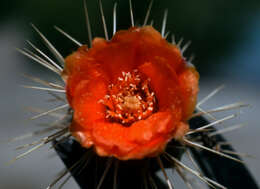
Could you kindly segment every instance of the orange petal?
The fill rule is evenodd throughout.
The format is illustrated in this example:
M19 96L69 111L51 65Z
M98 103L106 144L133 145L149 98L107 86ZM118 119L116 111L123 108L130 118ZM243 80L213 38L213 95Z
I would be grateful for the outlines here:
M178 79L180 84L180 88L182 92L183 106L183 120L188 120L194 111L196 105L197 99L197 95L199 91L198 83L199 77L199 75L195 68L191 67L187 67L185 70L178 75Z
M164 58L157 58L152 62L148 62L139 67L140 72L141 72L149 78L150 78L151 82L150 83L152 88L155 92L155 94L157 98L159 106L159 111L163 111L170 110L174 112L174 114L180 114L181 117L182 102L178 79L178 78L174 70L166 63Z

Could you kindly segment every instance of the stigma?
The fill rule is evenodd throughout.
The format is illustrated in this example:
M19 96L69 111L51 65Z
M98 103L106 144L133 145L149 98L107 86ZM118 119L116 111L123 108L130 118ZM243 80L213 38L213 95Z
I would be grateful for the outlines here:
M134 122L148 118L150 115L157 111L157 104L155 94L150 87L149 84L150 78L145 79L141 78L140 74L138 74L138 70L134 70L131 72L122 72L122 75L118 77L116 82L108 85L108 92L100 102L105 105L106 111L106 119L111 122L116 122L121 124L125 126L129 126Z

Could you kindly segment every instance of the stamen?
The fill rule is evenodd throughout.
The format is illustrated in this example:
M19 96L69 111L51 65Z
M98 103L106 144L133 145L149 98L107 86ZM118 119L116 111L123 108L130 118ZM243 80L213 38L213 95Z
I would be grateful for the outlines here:
M150 90L149 85L149 80L141 80L137 70L136 70L131 73L129 72L122 72L122 76L118 77L116 83L108 85L108 94L104 96L104 98L98 101L106 106L106 114L107 112L106 118L111 121L118 122L124 125L128 126L136 121L148 118L152 113L156 111L156 106L157 106L156 102L155 93Z

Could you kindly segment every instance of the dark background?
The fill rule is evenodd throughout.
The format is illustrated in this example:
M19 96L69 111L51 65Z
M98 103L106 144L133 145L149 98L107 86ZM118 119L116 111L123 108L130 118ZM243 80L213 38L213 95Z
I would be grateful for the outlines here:
M241 111L241 115L236 120L228 122L221 127L239 123L248 123L246 128L225 134L238 151L255 155L256 159L245 159L256 178L260 177L259 155L260 157L259 142L260 128L258 118L260 110L259 106L260 84L260 0L220 0L216 1L208 0L199 0L195 1L187 0L177 1L173 0L163 1L155 0L150 19L154 20L155 28L160 30L163 17L164 8L168 8L169 12L166 31L170 31L175 34L178 41L182 36L186 42L191 40L192 44L186 53L187 58L194 53L196 57L194 63L201 75L200 90L199 100L223 83L227 87L203 107L207 109L239 101L245 101L253 106ZM1 114L0 137L2 141L40 128L34 124L48 121L47 117L33 122L27 120L36 113L28 113L24 107L32 106L44 109L50 109L56 105L47 102L47 96L44 92L21 88L20 85L33 83L21 75L28 74L40 77L50 81L57 80L56 76L37 64L15 52L16 47L20 48L27 47L26 42L27 38L46 52L46 48L42 44L40 39L32 29L29 23L34 23L47 37L64 56L76 50L76 46L53 29L53 25L57 25L83 43L88 43L82 1L62 0L22 0L2 0L0 6L0 85L1 89L0 98ZM63 166L59 159L53 156L51 151L46 147L9 166L4 165L7 161L19 153L13 149L22 142L13 144L0 143L1 151L0 162L0 188L44 188ZM97 0L88 0L88 6L93 36L103 36L103 30ZM118 29L127 29L130 25L129 5L127 0L120 0L118 4ZM142 24L149 1L141 1L133 0L134 15L136 23ZM110 37L112 28L112 13L114 1L102 0ZM70 182L65 188L74 188L74 183ZM225 114L218 114L220 119Z

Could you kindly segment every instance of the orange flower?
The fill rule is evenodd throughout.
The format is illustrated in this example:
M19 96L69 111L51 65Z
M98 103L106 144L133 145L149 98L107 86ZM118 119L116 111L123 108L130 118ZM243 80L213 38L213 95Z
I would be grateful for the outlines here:
M67 100L74 111L73 119L70 129L71 133L83 146L88 148L93 146L99 156L113 156L121 160L136 159L155 156L163 152L168 142L173 139L177 140L183 137L189 129L187 122L195 107L198 90L198 82L199 76L195 68L187 64L180 51L176 46L168 43L156 30L149 26L143 27L133 27L128 30L118 31L109 42L99 37L93 40L93 46L89 49L85 46L80 47L78 50L66 58L66 63L63 75L66 80Z

